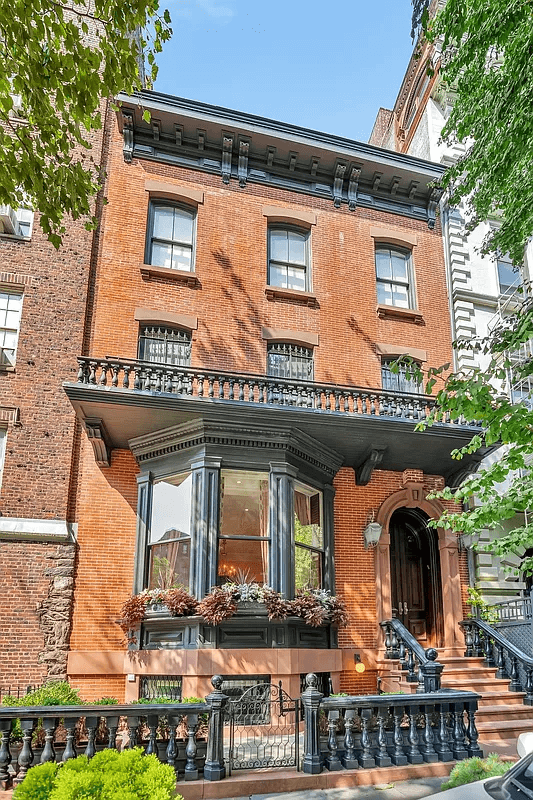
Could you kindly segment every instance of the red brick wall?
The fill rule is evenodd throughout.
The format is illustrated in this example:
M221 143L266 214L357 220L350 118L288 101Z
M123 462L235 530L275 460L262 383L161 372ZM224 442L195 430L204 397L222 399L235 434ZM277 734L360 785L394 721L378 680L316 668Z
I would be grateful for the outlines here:
M311 331L320 334L320 346L315 349L315 379L357 385L380 386L380 362L373 349L376 341L427 349L430 364L440 364L451 360L451 339L440 228L429 232L426 223L362 208L352 212L336 208L328 201L249 183L243 190L234 183L224 187L220 177L136 159L129 165L124 163L120 137L115 132L99 262L90 355L136 357L138 325L133 318L137 306L199 316L199 326L193 336L192 365L265 372L266 346L261 337L261 326ZM144 180L157 178L204 191L204 202L198 206L196 249L196 273L202 288L190 288L166 279L143 280L139 268L144 259L148 199ZM267 253L267 221L261 212L265 203L316 211L317 223L311 230L312 280L319 307L313 309L294 301L270 301L265 297ZM419 308L425 320L423 325L397 320L380 320L376 313L374 243L369 227L378 224L417 233L419 244L412 248Z

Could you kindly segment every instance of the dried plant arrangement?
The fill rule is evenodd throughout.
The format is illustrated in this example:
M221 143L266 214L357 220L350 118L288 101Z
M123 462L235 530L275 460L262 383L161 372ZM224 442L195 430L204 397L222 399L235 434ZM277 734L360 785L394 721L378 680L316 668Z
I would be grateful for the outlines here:
M237 612L237 602L232 593L226 590L222 587L214 587L211 591L198 605L198 612L205 620L209 625L218 625L223 621L232 617Z

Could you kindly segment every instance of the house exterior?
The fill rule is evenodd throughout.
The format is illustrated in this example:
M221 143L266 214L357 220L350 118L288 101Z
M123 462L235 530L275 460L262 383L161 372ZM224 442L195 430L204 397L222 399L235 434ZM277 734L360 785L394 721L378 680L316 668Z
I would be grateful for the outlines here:
M95 237L78 222L67 221L62 247L57 251L45 238L31 209L0 207L0 430L1 513L0 518L0 588L8 600L3 616L0 652L0 691L39 684L48 677L65 678L76 553L75 478L81 428L62 388L62 382L77 373L72 358L84 348L86 303L95 261ZM106 150L104 134L101 130L90 135L95 162L104 162ZM25 124L14 112L12 126Z
M529 277L529 266L533 254L532 243L525 250L524 263L515 267L504 253L496 258L482 255L480 251L484 238L498 223L497 218L481 225L471 232L467 231L465 209L461 206L452 209L443 197L440 204L440 209L453 338L459 340L481 340L495 330L516 307L517 292ZM448 146L439 137L453 105L453 93L443 86L438 69L440 52L423 40L417 44L407 69L393 109L380 108L369 142L397 152L429 159L444 166L452 164L464 153L464 145ZM470 581L491 604L506 599L527 589L520 571L520 557L507 556L504 563L483 549L469 549ZM489 356L472 348L454 350L454 366L456 370L487 369ZM499 387L516 402L527 401L532 387L530 381L518 380L511 366L505 383ZM531 357L531 343L524 345L520 353L513 354L510 360L522 361ZM479 543L489 542L494 533L482 530L479 534ZM524 523L522 517L508 522L510 529ZM489 463L499 457L495 451L489 458ZM428 76L428 66L435 71Z
M145 91L136 97L120 96L121 111L110 123L106 194L85 318L85 337L63 370L64 392L83 430L72 472L69 520L76 524L76 566L67 669L69 679L89 699L110 695L131 701L151 682L179 679L182 696L205 696L214 672L233 679L280 681L291 696L298 694L302 675L312 670L332 679L334 688L358 694L375 691L377 664L383 652L379 622L396 613L425 646L436 645L452 656L460 653L467 559L454 534L427 527L444 507L428 493L462 478L449 452L470 439L472 427L444 421L421 433L414 430L431 406L403 372L390 371L390 362L406 353L422 364L444 363L453 355L441 227L436 215L440 167L420 158L217 107ZM272 621L256 609L241 608L232 619L213 627L197 616L175 619L160 609L149 613L127 649L117 621L123 601L144 589L179 583L201 600L215 586L240 576L268 585L290 599L301 588L325 589L345 599L350 619L347 629Z

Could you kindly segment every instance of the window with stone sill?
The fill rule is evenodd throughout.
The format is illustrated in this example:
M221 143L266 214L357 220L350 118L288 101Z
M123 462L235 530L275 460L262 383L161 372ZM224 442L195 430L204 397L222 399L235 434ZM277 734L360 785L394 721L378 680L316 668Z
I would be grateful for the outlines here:
M377 245L375 252L377 295L378 305L386 305L400 308L411 309L416 307L414 293L412 266L412 259L410 251L405 249L386 245Z
M301 291L310 291L309 237L309 232L300 230L289 226L282 227L273 225L268 228L268 285L274 287L285 289Z
M421 393L423 390L420 384L408 375L408 366L400 362L398 366L398 371L391 369L391 366L398 363L398 358L387 358L382 360L381 366L382 382L382 388L388 390L396 392L415 393Z
M16 355L20 326L23 295L19 292L12 292L4 289L0 291L0 367L15 367Z
M190 272L194 272L194 255L196 211L175 203L159 201L152 201L149 208L148 229L145 259L145 263L156 266Z
M143 361L176 366L190 366L191 360L191 332L180 329L154 325L144 325L140 327L138 346L138 358Z
M166 589L178 587L190 590L191 539L191 506L192 476L190 471L155 482L152 491L152 509L148 550L148 588L161 588Z

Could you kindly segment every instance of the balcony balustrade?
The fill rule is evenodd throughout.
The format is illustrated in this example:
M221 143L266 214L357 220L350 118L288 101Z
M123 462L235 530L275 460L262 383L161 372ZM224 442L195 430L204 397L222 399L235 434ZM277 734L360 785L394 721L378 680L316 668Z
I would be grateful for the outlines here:
M347 386L215 370L177 366L140 361L109 358L99 359L79 357L78 383L96 387L175 395L179 397L259 405L291 407L367 417L378 417L415 422L425 420L435 407L435 400L431 396L364 387ZM443 424L472 425L461 418L455 419L444 416L436 421Z

